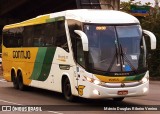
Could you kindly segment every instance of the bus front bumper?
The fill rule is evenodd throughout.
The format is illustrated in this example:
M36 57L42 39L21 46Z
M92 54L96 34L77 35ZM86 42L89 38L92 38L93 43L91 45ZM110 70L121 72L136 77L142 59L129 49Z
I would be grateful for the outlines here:
M148 81L137 86L131 87L126 87L116 88L112 88L104 87L100 85L97 85L93 84L87 87L85 87L85 89L83 91L84 94L81 97L96 99L111 98L121 97L125 97L140 96L147 95L149 91L149 79Z

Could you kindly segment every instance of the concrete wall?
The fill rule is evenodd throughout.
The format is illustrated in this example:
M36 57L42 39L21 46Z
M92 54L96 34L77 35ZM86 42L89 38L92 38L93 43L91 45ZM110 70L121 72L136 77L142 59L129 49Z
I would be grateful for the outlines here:
M119 10L120 6L120 0L98 0L101 2L99 3L105 4L109 3L110 4L114 7L115 10ZM107 5L101 5L101 8L104 9L111 9L113 8Z

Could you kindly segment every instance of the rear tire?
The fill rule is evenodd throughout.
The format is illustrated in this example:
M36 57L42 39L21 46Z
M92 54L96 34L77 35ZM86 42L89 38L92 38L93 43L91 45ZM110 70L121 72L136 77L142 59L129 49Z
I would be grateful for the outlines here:
M25 91L25 85L23 83L22 73L20 71L18 74L18 84L19 90L23 91L24 89Z
M74 100L74 96L72 95L70 82L68 78L65 78L63 82L63 93L66 100L71 102L72 101Z
M114 101L123 101L124 97L119 97L117 98L113 98Z
M13 85L15 89L19 89L18 80L16 76L13 76L12 81L13 81Z

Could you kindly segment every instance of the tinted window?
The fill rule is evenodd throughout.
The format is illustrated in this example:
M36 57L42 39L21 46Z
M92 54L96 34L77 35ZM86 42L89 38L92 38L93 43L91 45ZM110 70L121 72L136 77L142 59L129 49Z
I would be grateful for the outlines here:
M29 26L22 27L16 28L11 29L3 31L3 44L7 47L44 47L57 46L62 48L66 50L67 51L69 51L68 46L66 34L64 21L56 21L58 22L54 22L42 24Z
M24 43L24 46L31 47L44 47L55 46L55 42L56 38L55 40L56 36L55 38L56 34L55 35L56 28L55 23L48 23L44 24L41 24L32 26L28 26L24 28L24 32L23 35L25 38L23 39L27 42Z
M69 20L67 21L69 26L69 31L71 39L72 44L72 48L74 55L74 57L77 62L78 63L82 66L85 67L84 54L82 46L82 42L80 38L81 37L77 35L74 31L75 30L82 30L81 25L81 23L77 21L73 20Z
M68 22L70 37L71 37L72 47L75 46L76 42L75 44L75 37L77 37L77 34L73 31L76 30L82 30L81 23L75 20L70 20L66 21ZM74 48L73 47L73 49L74 49Z
M26 47L32 47L33 45L34 29L34 27L32 26L26 26L25 28L24 26L23 37L24 35L23 39L24 43L23 41L23 46Z
M57 35L56 36L56 46L63 48L64 50L69 51L68 46L66 34L64 21L58 21L56 24L56 29L57 27L56 32Z
M3 37L4 45L7 47L19 47L23 46L23 34L22 36L23 31L23 27L19 27L19 28L12 29L4 31L3 33Z

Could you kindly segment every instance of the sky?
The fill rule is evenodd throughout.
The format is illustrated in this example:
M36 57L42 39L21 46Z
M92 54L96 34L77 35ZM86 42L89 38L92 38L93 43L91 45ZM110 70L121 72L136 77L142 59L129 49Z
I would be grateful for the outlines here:
M154 5L154 0L134 0L137 2L141 1L142 5L143 4L147 2L151 2L153 7ZM130 1L128 0L120 0L123 1Z

